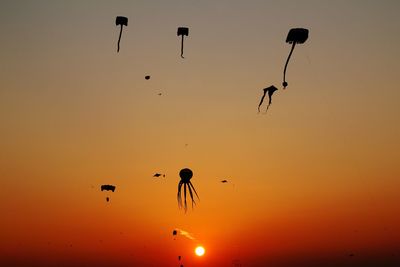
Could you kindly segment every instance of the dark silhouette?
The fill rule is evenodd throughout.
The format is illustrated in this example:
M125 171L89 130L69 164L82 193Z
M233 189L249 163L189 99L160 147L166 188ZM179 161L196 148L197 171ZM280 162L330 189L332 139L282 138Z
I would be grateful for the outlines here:
M285 79L286 75L286 71L288 63L293 51L296 44L303 44L308 38L309 31L308 29L300 28L294 28L289 31L286 40L287 43L292 44L292 47L290 51L289 55L285 64L283 76L283 82L282 84L285 90L288 84Z
M114 192L116 187L113 185L101 185L101 191L110 191Z
M110 191L114 192L116 187L113 185L101 185L101 191ZM106 200L108 203L110 200L110 199L107 195Z
M159 96L163 95L161 94L163 93L158 93Z
M275 86L271 85L272 86L263 89L263 95L258 106L258 114L260 111L260 107L262 104L267 93L268 93L269 101L266 111L267 111L270 105L271 105L272 97L273 93L277 90L278 90Z
M188 36L189 32L189 28L185 27L178 27L177 34L177 36L182 36L181 43L181 58L185 58L183 56L184 39L184 36Z
M117 16L116 19L116 24L117 26L120 25L120 32L118 41L118 45L117 52L119 52L120 48L120 43L123 27L123 26L127 26L128 24L128 18L126 17L121 16Z
M181 260L181 256L179 254L178 258L179 262Z
M174 239L175 240L176 240L177 232L178 234L177 230L173 230L172 235L173 233Z
M187 210L186 191L188 187L188 189L192 203L192 209L194 204L196 204L194 199L193 196L193 191L196 195L198 199L199 197L193 185L190 181L193 175L193 173L190 169L186 168L185 168L181 170L179 174L181 179L178 185L178 191L177 196L179 209L180 208L182 207L182 200L181 193L182 185L184 185L184 201L183 206L186 213Z
M165 177L165 174L156 173L152 176L155 177L161 177L159 176Z
M149 74L148 76L147 74L145 77L146 80L149 80L150 78Z
M228 183L228 181L226 180L222 180L221 183Z

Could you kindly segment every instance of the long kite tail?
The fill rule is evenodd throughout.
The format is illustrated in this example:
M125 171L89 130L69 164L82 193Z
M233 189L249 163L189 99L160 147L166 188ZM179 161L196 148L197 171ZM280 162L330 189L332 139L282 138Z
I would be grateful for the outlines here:
M287 66L293 51L296 44L297 43L293 41L293 44L287 59L285 64L283 78L283 85L285 89L288 84L286 81L286 72Z
M118 41L118 45L117 52L119 52L120 48L120 42L122 34L123 25L121 25L119 37Z
M258 113L260 113L260 107L262 104L264 100L266 93L266 91L264 91L264 93L262 97L258 106Z
M183 55L184 39L184 35L182 35L181 44L181 58L184 58Z

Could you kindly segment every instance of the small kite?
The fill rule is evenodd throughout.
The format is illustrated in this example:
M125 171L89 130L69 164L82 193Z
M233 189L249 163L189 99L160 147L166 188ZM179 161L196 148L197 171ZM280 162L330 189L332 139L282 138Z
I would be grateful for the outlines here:
M110 191L114 192L116 187L113 185L101 185L101 191Z
M165 174L156 173L152 176L155 177L161 177L159 176L165 177Z
M289 54L285 64L283 76L283 82L282 84L284 88L285 89L288 85L285 78L286 76L286 71L288 63L293 51L296 44L303 44L308 38L309 31L308 29L300 28L294 28L289 31L289 32L286 39L286 43L292 44L292 47Z
M148 76L147 74L145 77L146 80L149 80L150 78L149 74Z
M184 58L183 55L184 40L184 36L188 36L189 34L189 28L185 27L178 27L177 34L177 36L182 36L181 43L181 58Z
M118 42L117 52L119 52L120 48L120 43L123 27L123 26L127 26L128 24L128 18L126 17L121 16L117 16L116 19L116 26L120 26L120 32Z
M181 179L178 185L178 191L177 196L178 204L179 208L184 207L185 213L187 209L186 193L188 188L189 193L192 201L192 209L194 204L196 204L193 195L193 191L197 197L198 199L199 197L193 185L190 180L193 176L193 172L189 169L185 168L180 171L179 175ZM184 186L184 201L182 204L182 198L181 194L182 186Z
M221 183L228 183L228 181L226 180L222 180Z
M101 185L101 191L110 191L114 192L116 187L113 185ZM110 199L107 195L106 200L108 203L110 200Z
M267 93L268 93L269 101L268 105L266 110L268 110L269 106L271 105L272 97L273 93L278 90L275 86L271 85L272 86L263 89L263 93L262 97L258 106L258 114L260 111L260 107L262 104Z

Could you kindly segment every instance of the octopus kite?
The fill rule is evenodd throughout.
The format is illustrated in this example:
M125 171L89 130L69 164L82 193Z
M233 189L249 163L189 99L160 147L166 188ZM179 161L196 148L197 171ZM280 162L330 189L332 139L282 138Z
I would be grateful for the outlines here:
M178 190L177 197L179 209L180 208L184 207L185 213L187 209L187 199L186 201L187 190L188 188L189 193L192 203L192 209L194 204L196 204L194 199L193 192L194 192L198 199L199 197L193 185L190 180L193 176L193 172L189 169L185 168L180 171L179 175L181 179L178 185ZM181 194L182 186L184 187L184 194L183 203Z
M275 86L271 85L272 86L263 89L263 95L258 106L258 112L260 112L260 107L262 104L267 93L268 93L269 100L268 105L266 109L267 111L270 105L271 105L272 97L273 93L277 90L278 90Z

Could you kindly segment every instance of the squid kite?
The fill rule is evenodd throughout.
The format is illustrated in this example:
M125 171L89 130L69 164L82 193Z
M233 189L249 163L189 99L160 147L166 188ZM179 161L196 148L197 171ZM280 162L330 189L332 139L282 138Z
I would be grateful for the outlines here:
M177 197L179 209L180 208L184 207L185 213L187 209L187 204L186 195L187 189L188 187L189 194L192 201L192 209L194 204L196 204L193 195L193 191L197 197L198 199L199 197L193 185L190 180L193 176L193 172L189 169L185 168L180 171L179 175L181 179L178 185L178 190ZM184 200L182 204L182 198L181 194L182 186L184 186Z
M296 44L303 44L308 38L309 31L308 29L300 28L294 28L289 31L289 32L286 39L286 43L292 44L292 47L288 56L284 69L283 78L283 82L282 84L284 88L285 89L288 85L285 78L286 74L286 71L288 63L293 51Z
M262 104L267 93L268 93L269 100L268 105L266 110L268 110L269 106L271 105L272 97L273 93L278 90L275 86L271 85L272 86L263 89L263 96L261 98L260 102L258 106L258 114L260 111L260 107Z

